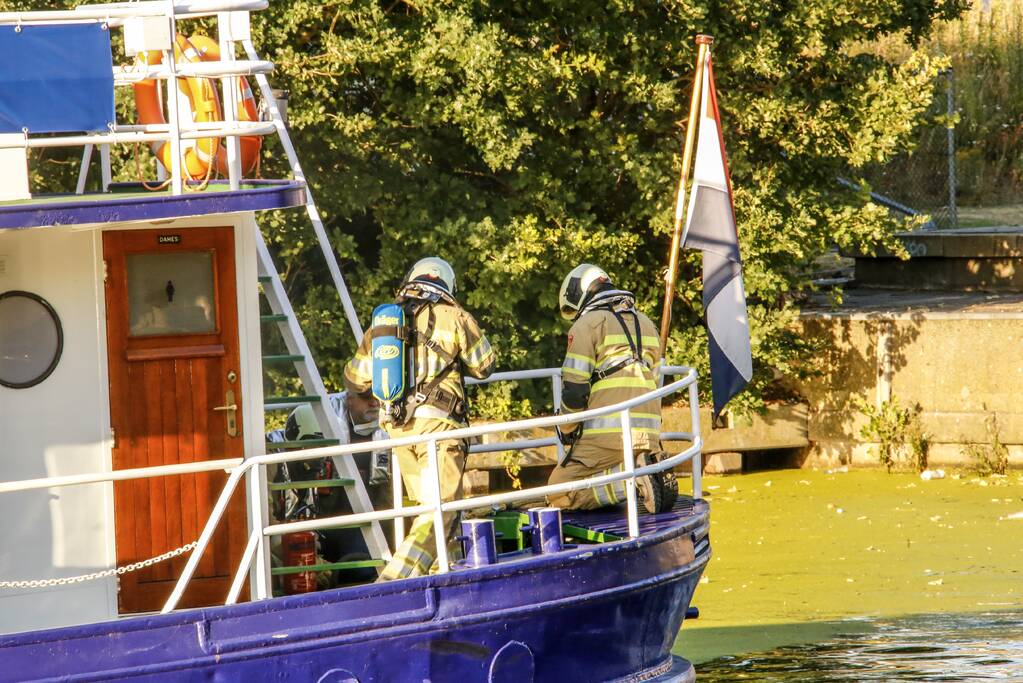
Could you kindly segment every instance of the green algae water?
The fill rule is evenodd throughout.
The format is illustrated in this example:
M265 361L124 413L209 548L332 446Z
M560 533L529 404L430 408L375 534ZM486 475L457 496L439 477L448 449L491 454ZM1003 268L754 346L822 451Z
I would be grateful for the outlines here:
M696 662L700 681L1023 680L1023 473L984 479L950 472L946 479L925 481L914 475L871 471L829 472L791 470L704 479L704 495L711 503L713 557L692 602L701 610L700 619L686 622L674 651Z

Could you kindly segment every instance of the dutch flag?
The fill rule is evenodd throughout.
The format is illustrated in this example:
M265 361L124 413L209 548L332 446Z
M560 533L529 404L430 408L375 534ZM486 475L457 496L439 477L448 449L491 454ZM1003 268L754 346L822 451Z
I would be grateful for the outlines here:
M714 416L715 420L730 399L743 389L752 377L752 363L747 312L731 187L716 97L711 58L708 52L701 94L701 112L692 186L682 241L683 248L703 250L703 299L709 343Z

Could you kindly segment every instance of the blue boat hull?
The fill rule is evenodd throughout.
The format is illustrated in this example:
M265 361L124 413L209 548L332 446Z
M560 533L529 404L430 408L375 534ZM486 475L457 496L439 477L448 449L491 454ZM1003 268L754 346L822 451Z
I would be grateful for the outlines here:
M322 683L389 682L465 683L470 682L691 681L691 667L669 653L710 552L706 537L708 509L700 500L691 512L671 527L633 540L581 547L554 555L533 557L441 575L244 604L0 637L0 680L95 680L314 681Z

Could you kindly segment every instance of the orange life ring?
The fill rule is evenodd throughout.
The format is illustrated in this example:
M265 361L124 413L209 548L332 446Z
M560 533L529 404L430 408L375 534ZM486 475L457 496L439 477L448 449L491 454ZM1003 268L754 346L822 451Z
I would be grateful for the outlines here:
M214 84L206 78L179 79L178 86L188 98L195 122L215 122L221 120L219 99ZM201 179L208 176L212 165L218 157L220 146L219 138L210 137L197 140L194 146L189 146L182 154L182 169L190 179ZM160 94L159 83L155 78L134 83L135 100L140 122L144 124L166 124ZM190 41L182 35L177 34L174 48L176 61L197 62L202 61L202 56ZM167 140L155 141L151 146L154 154L167 170L171 169L171 146ZM144 66L160 64L163 57L162 52L153 51L138 54L138 63Z
M250 175L257 166L262 143L262 136L240 136L241 172L243 176ZM256 102L248 81L245 77L238 77L240 107L238 113L238 120L246 122L254 122L259 120ZM188 39L196 49L204 61L220 61L220 45L211 38L201 35L194 35ZM227 160L227 154L220 154L217 158L217 170L224 176L228 175Z

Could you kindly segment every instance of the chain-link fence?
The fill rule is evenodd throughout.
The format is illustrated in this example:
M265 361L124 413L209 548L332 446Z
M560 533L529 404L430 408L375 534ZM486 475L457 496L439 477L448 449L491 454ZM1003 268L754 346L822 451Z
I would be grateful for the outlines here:
M934 229L958 228L959 222L956 195L957 186L955 112L955 80L953 70L947 69L935 81L932 103L918 127L917 140L913 149L884 164L875 164L862 169L860 173L883 203L899 212L925 214L931 219L925 228Z

